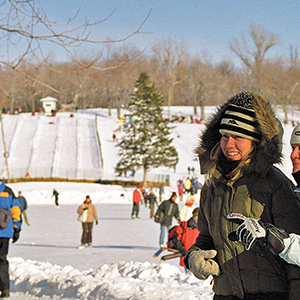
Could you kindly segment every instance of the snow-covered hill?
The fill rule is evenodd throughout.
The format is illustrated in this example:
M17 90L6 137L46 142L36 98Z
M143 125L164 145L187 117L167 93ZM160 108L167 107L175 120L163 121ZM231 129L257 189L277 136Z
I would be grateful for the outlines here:
M24 113L19 115L3 115L3 124L6 147L8 154L9 174L10 178L20 178L25 177L27 173L34 178L57 178L80 179L100 179L101 169L99 149L95 124L95 116L89 114L77 113L72 115L63 113L53 117L49 117L44 115L33 115ZM4 156L0 155L0 173L2 178L7 178L7 174ZM4 146L2 142L0 145L0 153L4 153Z
M86 111L81 111L74 113L58 113L53 117L41 115L22 114L18 115L3 115L3 125L7 152L9 153L8 160L10 178L20 178L25 177L27 173L34 178L57 178L80 179L90 179L94 180L103 179L115 180L113 179L130 180L129 175L118 178L114 170L118 159L118 151L117 142L113 142L112 136L115 131L118 141L122 136L122 125L117 121L116 110L112 110L111 117L106 109L95 109ZM187 122L174 122L175 128L172 133L173 143L179 153L179 162L175 171L169 168L161 167L150 171L147 178L150 182L164 180L169 176L172 186L180 177L184 176L188 167L195 169L195 174L199 174L198 162L193 151L197 143L197 138L203 125ZM170 111L170 115L180 115L197 118L193 113L193 107L173 107ZM0 156L0 173L3 178L7 178L4 156ZM137 170L134 180L142 180L142 170ZM164 113L166 118L169 112L166 107ZM2 142L0 148L0 153L4 153ZM207 116L211 112L211 108L207 108Z

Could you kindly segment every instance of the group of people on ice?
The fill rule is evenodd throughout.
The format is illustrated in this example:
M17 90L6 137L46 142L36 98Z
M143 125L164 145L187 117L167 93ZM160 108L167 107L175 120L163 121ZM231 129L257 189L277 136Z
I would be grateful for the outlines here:
M198 190L201 190L202 186L202 185L201 181L200 183L197 177L186 177L184 176L183 178L178 180L177 183L177 187L180 201L183 201L183 195L185 194L189 194L193 195L197 194Z

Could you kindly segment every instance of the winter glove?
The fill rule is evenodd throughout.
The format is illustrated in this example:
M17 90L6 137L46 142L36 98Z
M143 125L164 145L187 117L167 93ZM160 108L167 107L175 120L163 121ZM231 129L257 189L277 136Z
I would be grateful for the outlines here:
M84 211L88 209L88 207L84 207L83 209Z
M232 222L240 224L236 231L229 234L229 239L233 241L238 241L242 242L246 250L250 250L257 242L261 246L267 246L274 255L281 253L284 249L284 244L283 239L289 237L287 233L282 229L280 229L271 224L267 223L263 223L259 221L252 218L248 218L241 214L236 213L232 213L227 215L227 219Z
M184 256L188 253L187 252L185 249L180 249L179 251L183 257Z
M210 275L214 275L218 276L220 274L219 265L211 258L213 258L217 255L217 251L215 250L211 250L207 251L203 250L197 250L199 251L194 251L189 254L188 258L189 270L199 279L203 280L207 279Z
M20 235L20 233L21 229L14 229L13 240L12 238L12 243L14 243L19 239Z
M98 225L98 220L96 220L95 224Z

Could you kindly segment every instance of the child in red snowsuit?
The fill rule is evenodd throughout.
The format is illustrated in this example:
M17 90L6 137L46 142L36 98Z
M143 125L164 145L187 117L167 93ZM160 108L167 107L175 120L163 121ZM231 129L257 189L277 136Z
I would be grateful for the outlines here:
M179 222L179 225L175 227L176 228L170 230L168 247L179 250L182 256L180 258L180 265L184 267L185 267L184 260L184 258L188 250L196 241L197 236L198 238L199 232L197 225L199 208L198 207L193 210L193 216L187 221Z

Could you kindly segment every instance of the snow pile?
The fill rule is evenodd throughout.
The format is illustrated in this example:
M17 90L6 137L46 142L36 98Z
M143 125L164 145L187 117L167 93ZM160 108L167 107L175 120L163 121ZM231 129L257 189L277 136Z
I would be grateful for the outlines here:
M209 299L213 296L210 285L211 277L205 281L200 281L192 275L180 272L179 268L166 263L159 265L150 264L149 262L125 262L123 261L109 265L106 264L96 270L89 270L81 272L70 266L61 267L57 265L35 261L26 261L21 258L10 258L11 279L14 283L13 290L25 290L29 293L38 297L49 296L60 298L93 299L147 299L151 300L170 299L174 300L179 299L191 300L200 299Z

